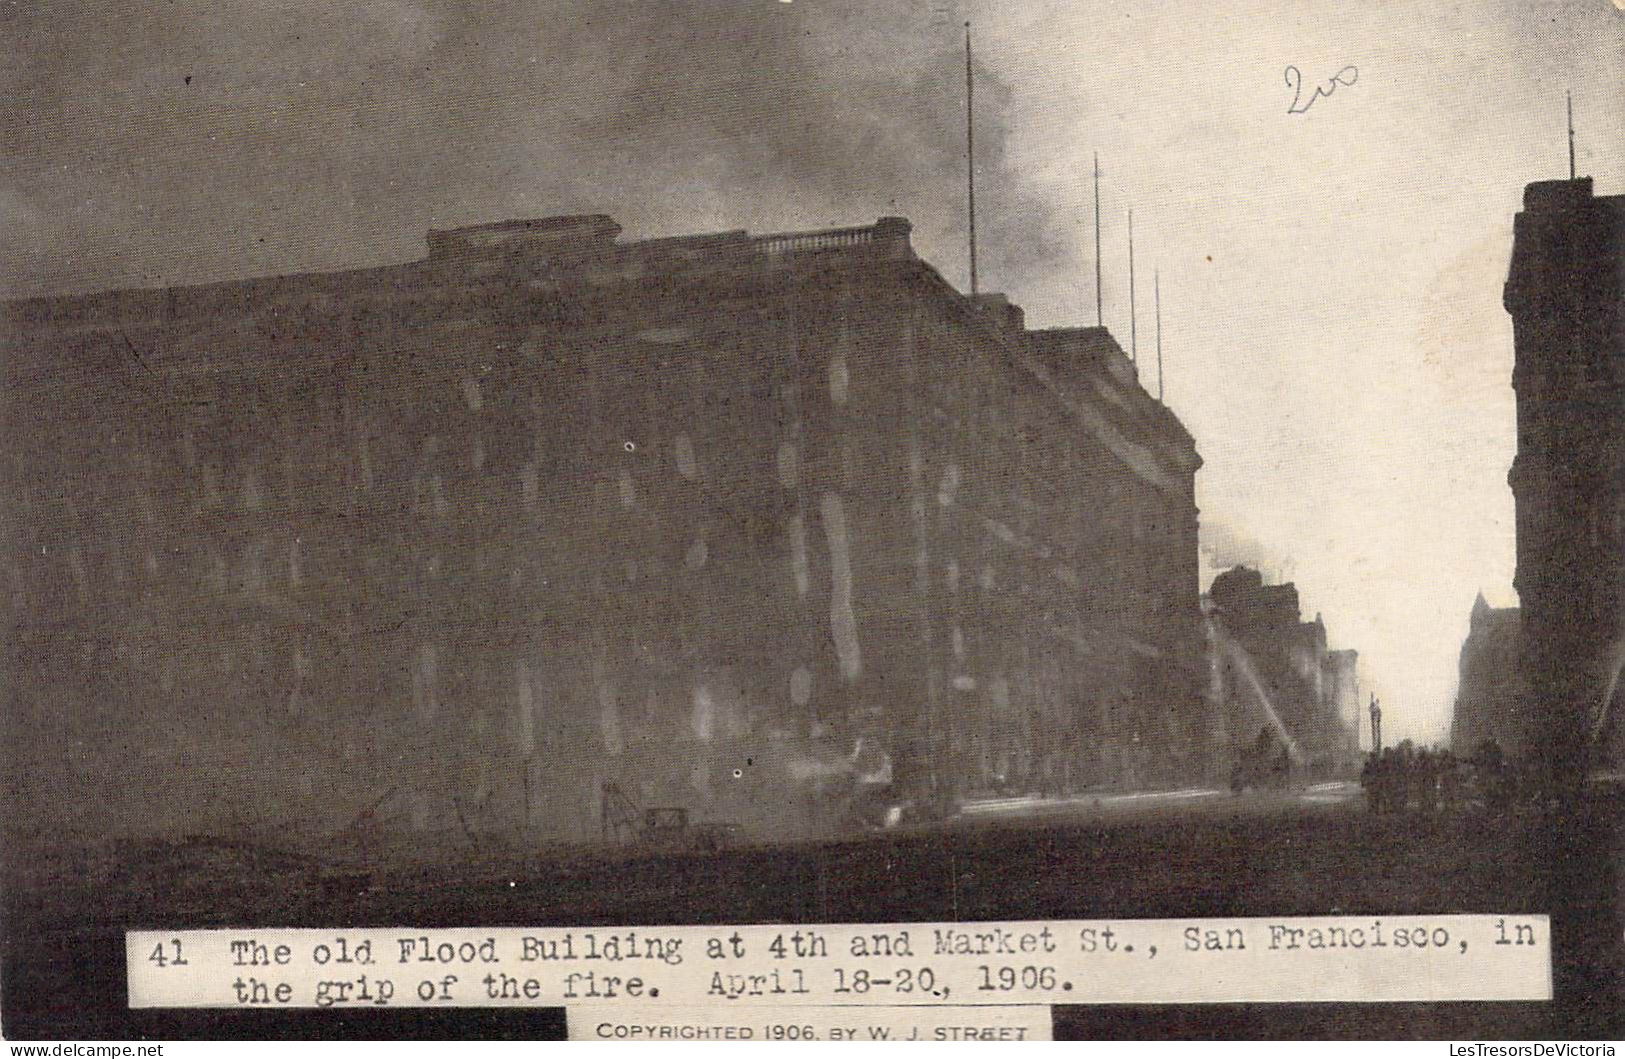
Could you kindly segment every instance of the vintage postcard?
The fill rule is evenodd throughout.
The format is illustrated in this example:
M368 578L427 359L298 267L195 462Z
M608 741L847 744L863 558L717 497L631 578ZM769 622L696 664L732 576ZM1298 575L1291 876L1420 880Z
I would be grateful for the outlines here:
M1360 1039L1602 1041L1622 1035L1625 859L1625 7L1620 0L1154 3L1107 0L180 0L69 0L0 10L8 56L0 99L0 597L4 602L0 1031L9 1042L421 1038L647 1041Z

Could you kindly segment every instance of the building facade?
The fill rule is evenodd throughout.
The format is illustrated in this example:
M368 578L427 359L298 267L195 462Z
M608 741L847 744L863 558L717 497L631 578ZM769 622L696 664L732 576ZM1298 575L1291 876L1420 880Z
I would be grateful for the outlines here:
M1343 752L1357 757L1361 749L1362 711L1358 673L1358 651L1351 649L1326 651L1323 665L1323 681L1324 697L1337 723L1337 730L1343 741Z
M535 833L572 841L598 838L607 793L636 806L678 806L770 836L818 826L855 784L888 785L897 797L1155 784L1212 769L1215 724L1203 696L1193 441L1102 329L1029 330L1008 302L963 297L911 251L908 222L758 238L739 232L623 243L611 218L585 215L430 233L427 260L370 270L22 301L5 306L8 667L7 739L75 783L122 777L105 805L50 809L141 827L334 829L355 818L395 831Z
M1524 210L1516 216L1514 247L1503 301L1514 325L1518 447L1509 478L1516 504L1517 587L1521 604L1521 687L1526 745L1561 777L1578 778L1589 757L1619 760L1621 667L1625 665L1625 196L1595 196L1590 178L1532 183L1524 191Z
M1518 688L1519 674L1520 614L1518 608L1491 608L1481 593L1476 599L1471 613L1468 637L1464 640L1460 656L1458 690L1453 712L1450 748L1458 757L1469 758L1477 756L1483 744L1493 741L1505 757L1521 760L1527 756L1527 728L1519 714L1522 704Z
M1222 717L1233 757L1265 738L1286 750L1296 767L1328 772L1348 769L1358 756L1360 741L1359 693L1356 650L1328 650L1327 632L1319 614L1310 622L1301 621L1299 596L1294 584L1269 585L1257 570L1239 565L1216 576L1207 596L1210 679L1209 695Z

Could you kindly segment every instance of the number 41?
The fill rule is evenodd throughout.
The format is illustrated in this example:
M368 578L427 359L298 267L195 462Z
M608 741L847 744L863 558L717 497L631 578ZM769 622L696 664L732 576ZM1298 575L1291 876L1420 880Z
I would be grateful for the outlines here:
M175 938L167 942L167 947L173 950L171 955L166 953L166 943L160 942L149 955L148 960L163 968L172 964L177 966L188 965L188 961L183 956L181 939Z

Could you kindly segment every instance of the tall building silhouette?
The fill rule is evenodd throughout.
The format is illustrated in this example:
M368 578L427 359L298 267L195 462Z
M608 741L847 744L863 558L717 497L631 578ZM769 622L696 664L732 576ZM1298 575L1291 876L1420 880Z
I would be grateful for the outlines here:
M1530 183L1524 191L1524 210L1516 216L1514 249L1503 302L1514 323L1516 357L1513 381L1517 397L1517 454L1509 476L1516 503L1517 569L1515 583L1521 599L1521 660L1527 745L1559 776L1576 779L1591 747L1606 755L1619 738L1620 668L1625 659L1625 358L1625 196L1595 196L1590 178Z

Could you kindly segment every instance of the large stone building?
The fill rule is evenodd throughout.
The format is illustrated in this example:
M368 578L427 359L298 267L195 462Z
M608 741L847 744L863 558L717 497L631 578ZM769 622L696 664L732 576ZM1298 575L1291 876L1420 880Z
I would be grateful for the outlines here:
M1122 351L1103 329L1026 330L1020 310L997 297L965 298L911 251L908 221L785 236L720 234L622 243L610 218L587 215L430 233L427 260L379 269L11 302L4 311L7 740L28 761L17 803L89 826L338 828L361 816L383 828L597 837L604 793L782 834L830 811L850 782L890 783L902 795L1155 784L1214 769L1214 724L1203 699L1193 441L1174 416L1145 393Z
M1477 596L1471 613L1469 631L1460 653L1458 690L1453 713L1450 746L1454 754L1466 758L1476 756L1485 742L1492 742L1508 757L1521 760L1527 755L1526 728L1519 716L1518 670L1520 613L1518 608L1491 608L1481 593Z
M1594 196L1591 178L1530 183L1516 221L1513 254L1503 300L1514 324L1518 450L1509 478L1516 502L1517 586L1521 603L1523 716L1527 725L1526 742L1562 776L1578 777L1590 747L1616 759L1621 735L1621 668L1625 663L1625 196Z
M1207 597L1210 674L1209 699L1216 704L1232 755L1239 755L1263 733L1285 749L1299 767L1329 772L1348 768L1358 756L1360 741L1359 693L1356 650L1328 650L1326 629L1319 614L1310 622L1300 621L1300 600L1295 584L1266 585L1260 571L1240 565L1215 576Z

